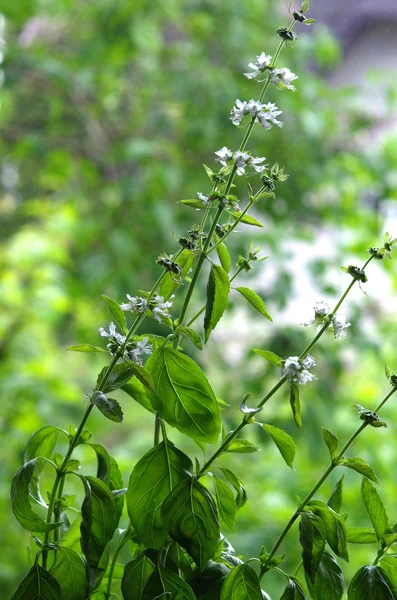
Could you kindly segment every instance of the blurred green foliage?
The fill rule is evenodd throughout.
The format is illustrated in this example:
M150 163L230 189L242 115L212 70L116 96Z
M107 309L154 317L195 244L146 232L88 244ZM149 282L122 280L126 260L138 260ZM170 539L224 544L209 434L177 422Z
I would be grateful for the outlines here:
M3 0L2 11L6 19L5 81L1 91L0 289L1 429L0 530L6 546L0 580L7 597L28 567L28 537L12 519L8 490L28 436L43 424L78 425L85 403L83 394L92 387L103 358L64 352L68 345L81 342L98 343L97 327L110 321L99 295L103 292L121 302L126 294L149 288L159 273L155 260L161 251L174 252L173 231L181 235L196 218L195 212L174 202L209 190L202 163L213 165L213 152L222 146L237 147L242 134L227 119L235 98L250 99L258 89L241 75L249 61L263 50L271 54L278 43L273 31L288 19L287 4L268 0L217 2L206 0L167 0L161 3L132 0L84 2L80 0ZM206 368L218 395L231 405L224 414L231 427L237 424L239 399L248 391L259 397L279 375L248 350L258 345L285 356L297 354L311 334L297 325L292 327L276 314L290 303L300 285L291 254L303 243L314 286L337 298L340 288L339 264L365 260L366 247L380 243L384 218L378 209L382 200L392 206L397 196L395 131L373 145L368 137L374 122L357 89L334 90L326 84L326 73L342 60L340 48L330 33L320 24L309 30L298 26L299 41L285 50L281 62L299 74L296 93L271 91L269 98L283 109L284 129L254 132L253 153L285 166L290 180L279 187L277 200L260 205L257 216L266 226L253 236L270 256L258 280L275 322L273 326L248 316L246 329L233 330L233 310L241 305L236 297L219 336L198 359ZM319 381L304 391L304 428L299 431L293 426L285 393L279 393L260 418L289 431L299 445L295 473L288 471L260 428L250 434L263 450L250 458L233 456L233 466L246 482L251 499L238 516L236 532L229 537L240 554L256 556L264 543L269 549L295 506L294 495L307 492L328 463L320 428L325 425L344 439L355 429L357 418L350 406L354 401L372 408L388 389L382 371L385 360L396 370L396 312L384 312L385 300L378 295L396 293L396 270L388 264L391 287L384 281L366 297L357 288L348 321L353 323L346 343L322 342L316 353ZM120 395L126 417L123 426L111 425L97 413L88 423L95 439L110 448L122 467L126 482L136 459L151 446L153 417ZM381 480L383 496L392 513L395 485L392 474L397 455L394 439L397 410L392 405L383 412L390 429L367 431L354 450L374 466ZM352 524L369 525L358 508L359 478L354 473L346 473L346 508ZM373 560L370 547L356 547L346 572L351 576L363 560ZM309 249L325 230L336 247L317 255ZM299 559L297 540L287 538L289 568L294 569ZM247 244L248 227L242 227L242 234L234 238L234 260ZM174 430L171 438L192 452L198 452ZM279 584L270 575L266 587L271 594ZM395 108L393 89L387 97L390 115ZM86 466L93 468L95 457L81 454ZM238 359L228 356L239 345L244 348ZM334 484L329 481L320 497L325 498ZM267 269L273 270L271 286L266 283Z

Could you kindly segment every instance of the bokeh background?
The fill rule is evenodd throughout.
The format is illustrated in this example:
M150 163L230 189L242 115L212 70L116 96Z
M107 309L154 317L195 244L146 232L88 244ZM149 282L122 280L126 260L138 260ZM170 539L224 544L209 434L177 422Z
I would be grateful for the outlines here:
M64 351L69 344L101 342L96 329L110 322L100 293L122 301L126 294L149 288L158 274L157 255L176 251L172 233L182 234L197 218L196 212L175 202L209 190L202 163L213 165L213 152L224 145L236 148L243 134L227 119L235 98L255 98L259 87L241 76L249 61L262 51L273 53L278 42L275 30L288 22L288 3L277 0L165 0L157 3L144 0L3 0L1 22L0 161L0 323L1 421L0 534L2 538L1 592L8 598L28 567L30 539L13 518L8 491L29 434L44 424L77 425L103 358ZM200 357L193 347L187 349L206 369L217 394L231 405L224 413L228 428L238 424L240 398L249 391L259 400L279 376L250 350L257 346L285 356L298 354L313 333L301 326L316 299L336 300L349 281L339 265L364 263L368 246L380 245L385 230L397 236L397 9L394 1L313 1L310 15L319 20L313 27L297 26L298 41L284 50L281 62L299 75L296 92L271 90L268 98L283 110L284 129L256 130L251 146L253 153L284 166L291 178L278 188L277 200L260 203L254 215L265 225L261 230L242 226L232 240L231 251L234 261L253 238L269 257L248 277L241 277L241 285L252 285L264 298L275 323L264 322L233 295L227 314ZM292 423L286 391L279 393L261 415L262 420L287 429L298 445L296 472L289 470L262 431L248 431L247 436L262 449L256 455L223 457L224 466L233 466L248 487L249 501L238 515L236 532L224 532L244 558L257 555L263 543L269 550L295 506L295 495L305 495L329 462L319 427L326 426L344 441L358 425L352 402L373 408L389 389L383 371L385 362L397 371L397 272L394 261L372 264L364 293L357 285L346 304L345 313L352 324L345 342L323 339L315 351L318 381L302 390L304 427L298 431ZM121 465L126 483L134 463L152 445L153 417L120 393L125 415L124 425L112 424L97 413L88 422L95 441L108 447ZM394 523L396 518L397 405L393 400L382 412L389 425L387 430L367 429L351 451L371 462L381 481L381 491ZM359 500L360 476L350 471L345 478L345 508L350 524L369 526ZM351 563L344 568L348 579L366 561L375 559L374 546L351 547ZM286 539L287 569L294 570L299 560L299 546L293 533ZM276 598L282 582L270 575L263 584ZM191 453L198 450L172 430L171 438ZM80 450L84 469L94 471L94 457ZM326 483L318 497L326 500L337 477ZM204 279L194 307L200 308L205 288ZM152 322L149 331L161 333Z

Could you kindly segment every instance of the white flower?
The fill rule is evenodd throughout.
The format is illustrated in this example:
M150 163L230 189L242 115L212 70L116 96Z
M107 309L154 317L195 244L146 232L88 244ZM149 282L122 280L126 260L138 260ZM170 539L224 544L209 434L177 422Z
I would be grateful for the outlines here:
M259 56L255 57L258 59L254 62L248 64L249 67L254 71L250 73L243 73L248 79L252 79L256 78L262 74L266 70L270 64L272 59L272 55L266 55L263 51Z
M274 103L268 103L263 105L261 111L257 113L257 118L261 125L266 129L270 129L273 124L279 126L277 127L282 127L283 123L277 119L277 115L278 117L282 113Z
M120 345L124 344L126 337L118 333L117 333L115 324L112 321L109 326L109 332L108 332L103 328L101 326L98 330L101 336L104 337L111 338L111 341L113 341Z
M309 321L303 323L304 327L310 326L316 322L318 322L320 326L324 322L324 317L330 313L330 306L324 301L317 301L313 307L314 311L314 317Z
M246 101L242 101L236 98L235 105L232 109L230 114L230 118L235 126L239 126L242 120L245 115L250 114L250 110L249 105Z
M295 91L295 86L291 83L299 77L297 75L290 71L290 69L285 67L281 69L272 69L269 71L271 75L270 82L276 85L280 84L290 90Z
M264 171L266 167L262 163L267 159L264 157L253 157L247 152L236 151L233 156L234 160L236 161L237 171L237 175L244 175L246 166L252 166L256 172L260 173Z
M153 346L147 343L149 338L145 336L142 340L135 343L136 347L128 351L128 355L131 361L141 365L142 364L142 360L140 357L141 354L151 354L153 351Z
M291 381L300 385L306 385L306 383L316 379L316 377L310 373L307 369L309 369L316 365L316 363L313 357L309 355L307 355L302 362L299 361L299 357L295 356L287 358L284 363L283 367L281 369L281 377L287 377Z
M133 297L128 294L126 296L129 301L128 303L119 304L122 311L137 311L138 313L142 313L146 312L147 308L147 299L140 297Z
M202 203L206 206L209 202L209 198L210 197L206 196L200 192L198 192L197 195L198 199L202 201Z
M254 170L259 173L263 172L266 168L266 165L261 164L267 159L264 157L251 157L249 163L252 167L253 165Z
M232 151L225 146L220 149L220 150L215 152L215 154L217 158L215 160L225 166L227 166L227 162L233 157L233 155Z
M153 299L151 303L151 309L153 313L153 317L159 322L162 322L161 316L168 318L170 315L168 310L172 305L173 303L168 301L164 301L164 298L162 296L156 295ZM172 299L175 296L171 296Z
M335 314L332 318L332 323L331 328L333 331L335 339L344 339L346 336L345 328L346 329L351 326L351 323L346 323L346 319L344 315Z

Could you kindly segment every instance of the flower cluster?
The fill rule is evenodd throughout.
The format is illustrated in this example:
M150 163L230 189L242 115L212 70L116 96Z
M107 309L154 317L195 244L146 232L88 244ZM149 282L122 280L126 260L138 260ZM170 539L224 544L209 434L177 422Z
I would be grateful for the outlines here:
M317 301L314 306L314 317L309 321L302 324L306 327L316 323L318 331L325 323L327 316L330 315L330 321L331 323L330 328L333 332L335 339L342 339L346 337L346 329L351 326L351 323L347 323L345 316L337 313L332 315L330 307L325 301Z
M169 309L173 303L169 301L164 301L163 296L156 295L148 302L145 298L137 297L133 297L127 294L128 303L121 304L120 307L123 311L129 311L143 313L147 310L151 310L155 319L159 322L162 321L161 317L170 318ZM171 296L172 299L175 296Z
M127 343L124 353L124 357L129 359L136 364L142 365L142 360L139 355L146 354L151 354L153 350L153 346L148 343L149 337L145 337L141 340L136 342L132 341ZM122 335L116 331L116 326L112 321L109 326L109 333L102 327L98 329L100 336L110 338L107 347L111 355L115 355L118 351L126 342L126 336Z
M317 379L314 375L309 372L309 369L316 365L315 359L310 355L308 354L301 362L297 356L293 356L286 359L281 369L281 378L285 377L292 382L300 385L304 385L308 382Z
M109 338L109 343L107 347L110 353L112 354L114 353L114 349L116 346L116 349L124 344L126 340L126 336L122 335L116 331L116 326L112 321L109 326L109 333L101 326L98 330L101 336Z
M153 351L153 346L150 344L148 344L148 337L144 337L142 340L129 344L127 348L127 354L129 359L133 362L137 364L142 365L142 360L139 355L146 354L150 355Z
M233 160L235 161L238 175L243 175L247 166L252 166L256 172L261 173L266 169L266 165L263 164L266 159L265 157L254 157L248 152L239 150L233 153L233 152L225 146L215 153L216 157L215 160L225 166L229 166L229 163Z
M248 66L254 71L250 73L243 73L249 79L255 79L261 81L258 78L262 76L271 63L272 59L272 55L267 55L263 52L255 58L257 58L256 62L251 62Z
M295 91L295 86L291 83L299 77L297 75L290 71L290 69L286 67L283 68L279 69L278 68L269 70L270 76L270 82L280 88L286 88L290 90Z
M236 99L235 105L231 111L230 118L233 124L237 126L240 125L244 116L249 115L254 118L266 129L270 129L273 125L273 124L282 127L283 123L276 118L282 113L274 103L263 104L260 102L252 99L247 102Z
M270 82L280 88L286 88L295 91L295 86L291 83L299 77L286 67L282 68L271 68L272 57L262 52L257 58L256 62L249 63L249 67L253 70L243 74L249 79L254 79L258 81L264 81L263 77L267 69L270 77Z

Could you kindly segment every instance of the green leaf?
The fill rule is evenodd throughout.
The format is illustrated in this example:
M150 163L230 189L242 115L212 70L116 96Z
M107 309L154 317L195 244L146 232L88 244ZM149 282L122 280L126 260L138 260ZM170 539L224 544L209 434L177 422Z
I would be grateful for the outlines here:
M201 200L197 199L182 199L184 200L179 200L178 203L181 204L189 206L194 208L199 209L205 208L205 206Z
M253 453L258 451L260 449L247 440L239 439L234 439L226 448L223 453L237 453L248 454Z
M268 312L265 304L261 297L252 290L246 287L239 287L235 289L260 313L260 314L272 322L273 320Z
M130 368L131 367L133 374L151 393L155 393L152 377L150 373L144 366L133 363L129 363Z
M183 326L179 328L180 332L188 337L191 341L198 349L202 350L203 346L201 338L199 334L194 330L190 328Z
M262 224L251 216L249 215L244 215L241 220L240 222L246 224L262 228L263 226ZM241 213L237 212L229 212L229 214L237 221L240 217Z
M305 600L304 592L302 588L296 579L290 578L287 587L284 592L280 600Z
M215 476L213 476L215 491L215 495L220 519L224 522L229 529L234 530L234 525L237 509L234 495L227 483Z
M150 556L150 552L145 551L126 564L123 575L121 585L121 589L124 600L141 600L145 585L150 576L156 569L155 565Z
M347 540L349 543L366 544L375 543L377 542L377 538L376 534L374 530L370 528L358 527L348 527L347 530Z
M309 9L310 5L310 1L308 0L303 0L301 7L300 12L305 13Z
M347 467L363 475L376 483L379 483L377 476L373 470L362 458L358 457L351 457L340 462L340 465Z
M348 600L395 600L395 597L388 579L385 573L377 566L368 565L361 568L355 575L352 580L348 589Z
M231 268L231 259L227 248L225 244L224 243L220 243L217 247L216 249L222 268L226 271L224 272L229 273ZM217 241L216 237L215 240Z
M86 444L93 449L96 454L97 458L97 473L96 477L102 481L107 485L109 484L111 466L110 465L110 456L106 449L102 445L96 444Z
M81 533L81 546L91 572L96 571L106 546L111 539L117 526L117 516L115 500L109 488L99 479L92 477L86 477L80 476L85 488L85 496L81 507L82 519L80 527Z
M397 598L397 556L386 556L380 561L379 566L381 571L383 575L387 580L389 585L391 588L394 596L392 597Z
M289 467L294 468L293 465L294 457L295 459L296 448L295 444L291 436L290 436L284 431L273 426L264 424L263 428L271 437L280 452L286 463Z
M152 397L152 404L158 412L160 417L193 439L209 443L215 443L218 439L221 428L220 412L216 397L205 375L198 365L190 358L180 352L166 346L153 352L146 364L152 375L157 395Z
M309 587L311 591L312 600L341 600L344 590L344 583L343 572L335 559L329 552L324 551L317 573L314 586L309 582Z
M100 391L95 391L91 398L92 403L96 406L105 417L114 422L121 423L123 420L123 412L119 404L115 399L109 398L103 393Z
M121 329L125 336L128 332L127 322L126 320L125 313L116 302L107 296L102 294L102 297L105 301L112 315Z
M87 444L92 447L96 454L98 463L97 474L97 478L104 482L109 487L110 491L120 490L124 485L123 479L120 470L116 461L107 451L103 446L96 444ZM121 516L124 502L122 495L115 497L116 511L116 519L118 523Z
M384 535L393 531L391 526L383 503L377 491L367 478L364 477L362 481L361 492L363 502L371 521L377 536L378 540L381 540Z
M108 367L104 367L98 377L96 385L97 390L101 391L105 394L118 389L127 383L131 378L133 374L131 367L124 363L116 364L111 373L105 384L102 383L108 370Z
M115 502L116 510L116 522L118 526L123 511L124 501L124 496L120 495L114 496L114 492L124 487L124 483L122 475L118 465L115 459L110 455L110 476L108 485L113 494Z
M80 554L81 552L81 547L80 540L81 534L80 532L81 518L79 515L72 523L66 531L62 539L62 546L69 548Z
M225 580L222 586L220 600L262 600L262 593L259 580L253 568L246 564L241 564L233 569Z
M207 563L217 551L220 534L219 525L216 507L212 497L206 488L195 479L192 479L180 482L172 491L164 502L161 511L163 522L170 536L184 548L196 563L199 568L203 569Z
M12 509L16 518L25 530L41 533L50 531L61 526L61 522L49 524L40 516L33 511L30 502L30 494L29 490L30 484L34 476L36 466L40 470L45 463L45 459L41 457L37 457L24 464L16 474L13 480L11 490Z
M19 585L11 600L64 600L60 586L58 582L53 575L40 566L36 562L25 577L23 579Z
M196 594L197 600L219 600L221 591L222 584L230 572L230 568L224 564L210 560L205 568L202 572L197 569L194 572L192 577L189 581L193 591Z
M322 428L322 429L324 440L329 450L331 457L331 459L334 459L338 452L338 439L332 432L327 429L323 427Z
M335 512L339 513L342 505L343 488L344 478L344 474L337 482L334 487L329 498L327 503L329 507L333 509Z
M122 386L121 389L142 406L147 410L155 414L156 412L152 405L146 390L145 386L136 378L132 378L130 381Z
M185 279L189 271L192 266L195 259L195 254L191 251L187 249L184 249L175 261L182 269L179 277L182 282ZM180 284L178 280L175 280L175 274L173 278L169 271L165 276L163 281L158 291L158 295L162 297L166 300L168 300L172 294L176 291Z
M139 460L132 472L127 493L127 504L129 516L132 524L137 532L140 539L147 547L159 549L163 546L166 539L166 531L162 521L161 508L163 502L178 483L189 479L193 469L192 460L166 439L153 448Z
M297 426L302 427L301 410L299 395L299 388L297 383L291 382L290 385L290 403L293 415L294 420Z
M308 507L310 507L317 516L319 516L323 523L325 531L326 539L331 548L337 556L347 561L349 561L347 545L347 529L346 524L343 518L326 504L324 502L313 500L308 503Z
M245 505L247 498L247 492L244 485L234 472L229 469L225 468L217 467L223 474L227 480L232 485L235 490L237 494L235 500L236 505L237 509L238 509Z
M272 352L268 351L264 351L259 349L253 349L253 353L254 352L262 357L269 362L277 366L281 367L283 364L283 359Z
M80 344L76 345L73 345L66 348L67 351L84 352L103 352L107 353L107 351L100 347L89 344Z
M205 338L205 342L207 342L212 332L221 318L228 305L228 298L230 290L230 284L229 277L225 270L220 265L212 264L207 286L207 300L204 320Z
M305 572L309 580L314 584L316 576L321 560L324 551L326 538L324 526L322 521L318 516L307 513L302 513L299 527L300 533L300 542L302 546L302 555Z
M163 565L159 562L156 571L153 572L146 583L142 596L142 600L153 600L162 598L167 599L172 598L176 600L195 600L195 596L189 584L188 584L178 575Z
M55 563L51 567L50 572L56 579L59 583L63 594L63 600L86 600L89 593L89 588L86 573L85 561L80 555L69 548L61 546L59 550L57 550Z

